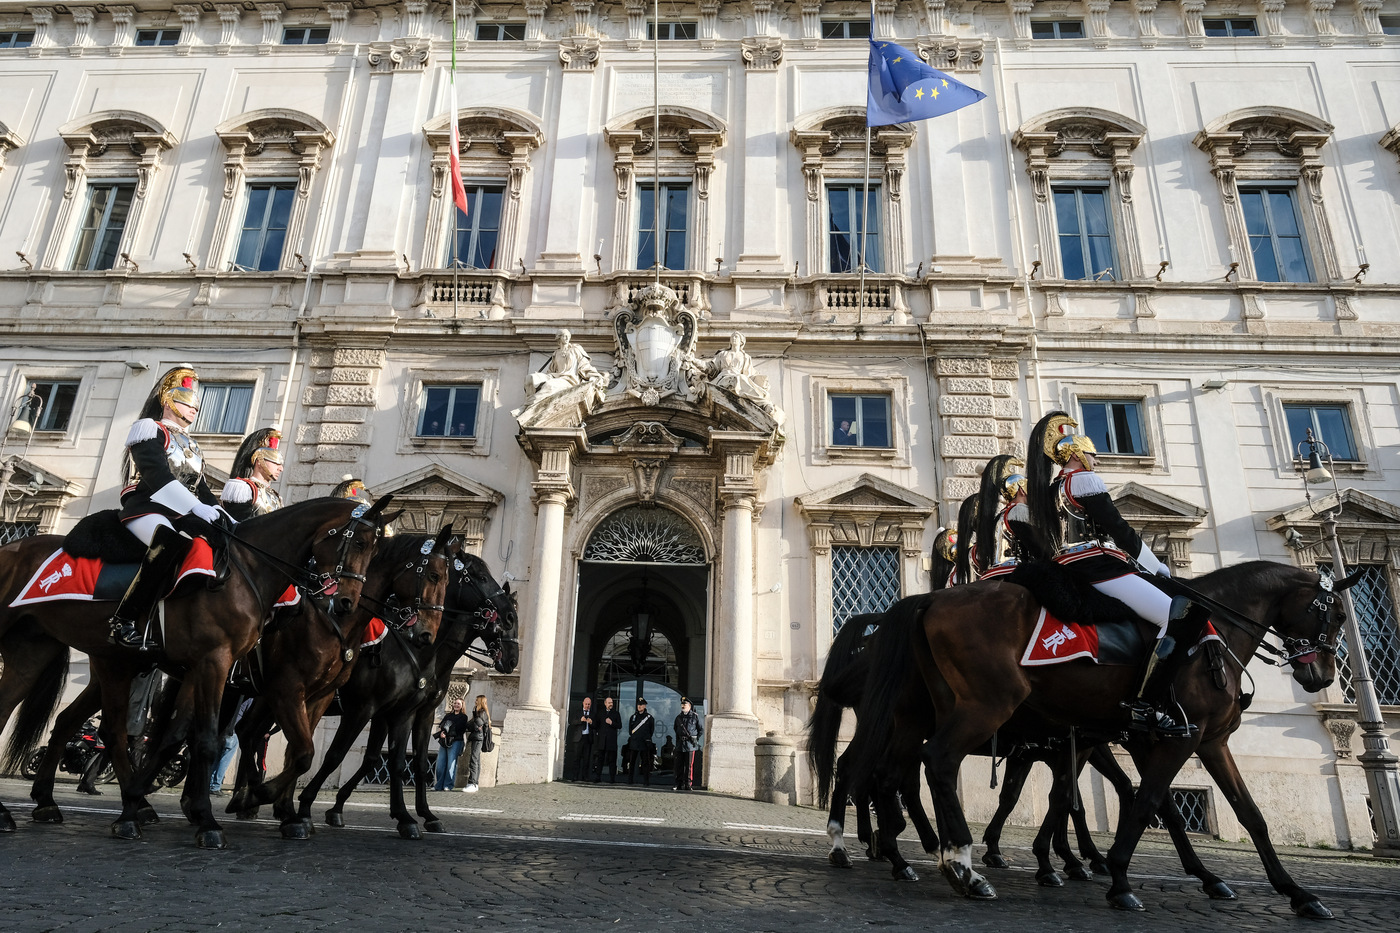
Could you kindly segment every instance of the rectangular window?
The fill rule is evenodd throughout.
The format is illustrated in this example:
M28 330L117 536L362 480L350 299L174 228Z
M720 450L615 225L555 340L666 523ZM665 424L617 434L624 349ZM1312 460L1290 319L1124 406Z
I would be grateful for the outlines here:
M115 263L134 195L135 186L130 183L103 182L89 185L87 209L75 249L72 268L81 271L111 270Z
M866 20L825 20L821 23L823 39L870 39L870 22Z
M1147 454L1141 415L1141 402L1137 400L1082 400L1080 404L1084 432L1094 443L1100 453L1143 456Z
M832 432L832 447L889 448L893 447L890 417L890 395L861 395L831 394L830 399Z
M1261 186L1257 187L1240 187L1239 194L1257 280L1269 282L1309 282L1313 280L1296 205L1295 190L1292 186Z
M289 45L312 45L327 44L330 32L329 27L316 27L288 27L284 29L282 44Z
M1400 705L1400 630L1397 626L1394 600L1389 587L1387 567L1381 563L1348 566L1348 573L1361 572L1361 578L1350 591L1357 616L1356 621L1366 648L1368 662L1379 702L1386 705ZM1338 661L1338 679L1347 702L1356 703L1350 665L1343 640L1339 640ZM1318 570L1333 577L1332 564L1318 564Z
M660 41L675 40L692 40L696 38L697 32L697 22L663 22L658 23L648 22L647 35L648 41L657 37L657 28L659 24L659 37Z
M1073 280L1109 278L1116 280L1117 275L1108 210L1108 188L1075 186L1071 187L1055 187L1053 191L1063 278Z
M172 46L178 43L181 32L181 28L161 28L157 29L141 29L136 32L135 45L139 47Z
M200 411L191 431L196 434L221 434L242 435L246 430L255 386L251 383L201 383Z
M1335 461L1359 461L1359 457L1350 420L1348 406L1344 403L1327 404L1285 403L1283 407L1287 422L1292 453L1296 456L1299 444L1305 443L1308 431L1312 431L1314 438L1322 441L1328 447Z
M26 48L31 46L34 38L34 31L2 31L0 35L0 48Z
M36 381L30 384L40 401L37 420L33 402L28 403L19 411L19 416L33 425L35 430L62 432L68 429L76 401L80 383L76 381Z
M1032 38L1036 40L1061 39L1080 39L1085 37L1082 21L1042 21L1031 23Z
M1256 22L1253 18L1223 18L1221 19L1203 19L1202 23L1205 35L1209 37L1255 37L1259 35Z
M476 28L476 39L480 41L523 41L525 34L525 22L507 22L505 23L477 23Z
M688 199L690 188L688 184L663 182L660 186L660 221L663 233L661 245L662 268L670 270L683 270L687 268ZM651 270L656 262L656 219L653 185L641 182L638 186L638 231L637 270Z
M281 267L284 244L296 186L293 182L249 184L247 188L248 204L237 252L233 261L235 269L241 271L275 271Z
M894 547L860 547L838 544L831 549L832 573L832 603L834 633L852 616L868 613L883 612L901 597L901 582L899 549Z
M445 437L472 438L476 436L476 426L481 387L477 385L424 385L416 436L421 437Z
M455 252L449 252L445 263L450 268L454 262L461 268L488 269L496 268L500 220L504 187L499 185L465 185L468 209L465 214L456 208L456 231ZM451 251L455 247L449 244Z
M879 245L879 221L880 185L869 185L868 214L861 207L864 184L832 184L827 187L829 222L829 270L833 273L859 272L860 257L859 252L860 231L865 228L865 263L868 271L881 272L881 261Z
M1381 15L1379 19L1383 35L1400 35L1400 16L1394 15Z

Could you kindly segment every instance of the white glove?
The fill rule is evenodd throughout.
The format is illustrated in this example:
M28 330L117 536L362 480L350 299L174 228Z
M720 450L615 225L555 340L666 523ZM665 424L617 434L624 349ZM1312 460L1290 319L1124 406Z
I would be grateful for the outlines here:
M218 507L209 505L202 502L199 502L192 506L189 513L211 524L216 523L224 513Z
M1136 560L1140 567L1147 572L1163 576L1170 577L1170 570L1159 561L1144 541Z

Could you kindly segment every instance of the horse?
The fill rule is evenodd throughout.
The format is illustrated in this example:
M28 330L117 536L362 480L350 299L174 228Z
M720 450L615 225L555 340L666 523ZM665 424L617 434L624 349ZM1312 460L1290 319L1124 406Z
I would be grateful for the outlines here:
M293 800L296 780L310 769L314 754L313 731L338 690L349 678L371 619L377 617L401 631L411 629L420 644L430 644L438 631L445 593L458 542L449 524L433 535L397 535L381 544L370 564L357 612L343 624L307 599L276 616L251 657L257 656L261 683L256 684L255 699L238 722L236 733L242 750L230 810L237 813L271 801L285 839L309 839L312 827L298 816ZM282 773L266 780L254 761L274 720L288 738Z
M1037 624L1039 607L1027 589L998 579L904 599L893 606L867 654L869 669L862 713L853 743L857 786L870 779L897 723L904 686L913 678L923 682L934 707L931 739L922 750L941 838L940 869L956 892L977 899L994 899L996 890L971 867L972 840L955 787L962 760L998 732L1023 705L1054 723L1113 735L1127 724L1122 702L1132 696L1139 672L1132 666L1100 666L1082 661L1023 668L1019 659ZM1196 754L1252 837L1271 883L1300 917L1325 918L1332 916L1317 896L1297 884L1281 864L1269 838L1266 821L1251 797L1227 744L1241 720L1240 669L1226 668L1219 688L1200 651L1179 671L1174 688L1179 704L1197 729L1193 736L1152 741L1144 735L1125 744L1143 778L1130 806L1122 808L1108 861L1112 882L1106 897L1117 909L1144 909L1127 880L1128 864L1145 828L1170 791L1170 782L1190 755ZM1294 680L1310 693L1323 689L1335 678L1337 634L1342 623L1342 607L1332 591L1355 584L1356 576L1335 583L1309 571L1269 561L1254 561L1215 571L1191 582L1194 590L1211 601L1212 616L1233 658L1252 658L1270 631L1279 636Z
M416 813L424 819L423 830L442 833L446 829L427 804L427 749L436 706L446 694L454 665L478 636L486 643L493 666L500 673L513 673L519 658L518 624L514 595L494 581L484 561L472 554L462 554L449 588L439 635L429 652L420 652L404 641L388 637L382 647L382 663L376 667L360 661L340 693L342 720L320 768L300 794L300 817L310 821L312 806L327 777L336 770L366 725L373 724L361 766L338 790L335 804L326 813L327 826L343 827L343 806L359 782L373 769L384 740L388 737L391 814L403 839L420 839L421 830L404 805L403 786L408 739L413 738Z
M167 744L190 739L189 818L198 824L196 843L205 848L224 848L225 836L209 805L208 784L218 747L218 715L229 667L255 644L262 623L288 583L315 579L314 589L333 595L332 608L340 615L353 611L380 533L387 497L366 508L344 499L314 499L241 523L232 532L207 526L209 533L225 536L228 571L222 582L183 584L164 601L159 652L162 662L185 672L177 708L183 711L169 729ZM112 607L101 601L58 601L9 606L64 540L58 536L36 536L0 549L0 638L7 665L0 675L0 724L20 705L20 715L6 758L11 761L36 743L61 691L69 648L85 652L102 694L102 737L109 748L125 750L130 682L135 674L149 667L153 654L110 644L107 621ZM113 764L121 787L123 810L111 826L114 836L125 839L141 838L138 814L151 767L136 775L127 754L113 754ZM0 826L14 828L6 810Z

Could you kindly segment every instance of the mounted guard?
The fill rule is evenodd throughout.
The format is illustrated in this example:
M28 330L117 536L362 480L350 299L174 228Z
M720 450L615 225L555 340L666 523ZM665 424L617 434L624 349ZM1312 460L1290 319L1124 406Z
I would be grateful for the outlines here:
M1136 699L1125 704L1131 713L1131 728L1170 737L1190 736L1194 728L1176 715L1180 708L1171 697L1171 687L1192 646L1199 641L1209 620L1209 611L1182 596L1172 597L1151 582L1152 578L1172 576L1120 514L1101 476L1095 472L1097 449L1089 437L1072 432L1078 425L1065 411L1047 413L1034 428L1030 441L1031 458L1027 496L1032 528L1055 546L1057 561L1099 591L1119 600L1158 629L1157 640L1149 654ZM1060 475L1051 479L1055 464L1061 467Z
M234 520L241 521L277 510L284 505L280 495L272 486L281 476L284 464L280 445L282 438L281 432L275 428L263 428L246 436L235 457L229 481L225 484L220 497L220 505Z

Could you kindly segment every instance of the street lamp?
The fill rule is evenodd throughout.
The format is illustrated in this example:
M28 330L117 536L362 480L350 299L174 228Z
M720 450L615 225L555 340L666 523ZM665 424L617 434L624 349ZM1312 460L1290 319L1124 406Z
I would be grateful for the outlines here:
M17 400L11 408L4 433L0 435L0 453L11 434L25 438L24 453L19 455L0 456L0 513L3 513L4 504L17 462L26 455L32 442L34 429L40 418L44 402L32 384L26 393Z
M1349 589L1342 589L1341 595L1345 612L1344 630L1362 734L1363 751L1357 758L1365 773L1370 797L1377 855L1400 855L1400 760L1391 752L1371 674L1357 614ZM1347 574L1337 532L1337 521L1343 503L1335 476L1335 465L1329 448L1308 429L1306 439L1296 447L1299 464L1306 463L1304 490L1309 509L1320 519L1323 538L1329 547L1333 563L1333 580L1339 580ZM1322 511L1317 510L1309 486L1329 483L1333 484L1335 507Z

